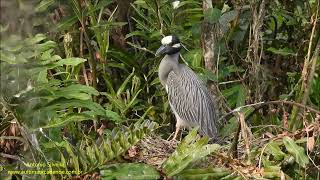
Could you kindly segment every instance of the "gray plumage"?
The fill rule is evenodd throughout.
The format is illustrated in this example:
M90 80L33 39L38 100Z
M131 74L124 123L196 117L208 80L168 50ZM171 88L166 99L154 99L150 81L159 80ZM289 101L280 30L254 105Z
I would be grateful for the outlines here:
M168 97L171 108L175 115L177 120L177 127L187 126L188 127L199 126L200 134L204 135L208 135L212 139L216 139L218 132L218 111L216 106L214 97L210 94L206 86L190 68L184 64L179 64L179 52L172 54L167 54L162 60L160 64L159 71L159 77L162 84L165 87L168 94Z

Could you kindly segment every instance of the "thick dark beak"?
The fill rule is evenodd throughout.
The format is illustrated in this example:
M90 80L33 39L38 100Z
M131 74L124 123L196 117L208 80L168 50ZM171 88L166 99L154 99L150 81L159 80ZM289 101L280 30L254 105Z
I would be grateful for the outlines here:
M166 50L166 47L168 46L162 45L161 45L159 49L156 51L155 56L157 56L157 57L163 54Z

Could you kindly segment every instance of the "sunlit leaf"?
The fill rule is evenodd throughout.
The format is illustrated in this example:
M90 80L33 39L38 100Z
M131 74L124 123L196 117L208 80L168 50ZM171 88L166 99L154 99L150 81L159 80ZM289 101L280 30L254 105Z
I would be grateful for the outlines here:
M50 6L54 4L55 0L41 0L41 1L35 8L35 10L36 12L40 12L44 11Z
M269 142L266 148L266 150L272 154L275 158L277 160L281 160L285 157L285 153L282 152L279 146L276 142L272 141L270 142Z
M69 58L65 59L62 59L55 63L55 65L60 66L67 65L76 66L86 61L86 59L80 58Z
M156 179L160 178L159 172L157 171L152 167L146 164L130 163L123 163L119 164L115 164L107 166L100 168L102 169L100 172L104 180L111 180L115 179L122 180L128 180L135 179L144 180Z
M207 144L209 140L208 141L208 137L204 137L199 139L196 138L197 134L197 128L194 128L182 141L179 145L174 153L164 162L162 166L168 176L173 176L179 173L183 170L193 161L199 160L200 159L206 156L219 149L221 147L217 144Z
M134 68L132 72L127 78L126 78L119 88L117 92L117 96L119 97L122 92L124 92L127 85L132 77L133 77L134 73Z
M294 140L289 137L284 137L283 140L283 142L285 146L289 153L293 155L295 159L295 160L298 164L304 168L306 167L309 162L309 158L308 157L305 153L304 148L301 148L303 147L297 145L294 141Z
M267 51L272 52L274 54L276 54L284 56L294 56L296 55L293 50L286 47L284 48L277 49L273 47L271 47L267 49Z
M184 170L177 175L176 174L175 179L179 180L192 179L220 179L232 173L223 169L213 168L200 168L198 169L188 169Z
M209 8L204 14L205 19L209 20L207 21L211 23L216 23L218 22L221 15L221 10L216 8Z

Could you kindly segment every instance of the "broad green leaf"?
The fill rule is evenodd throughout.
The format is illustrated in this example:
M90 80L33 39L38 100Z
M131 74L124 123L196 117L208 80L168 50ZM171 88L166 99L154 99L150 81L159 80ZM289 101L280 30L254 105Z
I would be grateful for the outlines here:
M117 122L121 122L122 120L122 119L118 113L117 115L117 113L110 110L106 110L106 115L105 116L111 120Z
M90 27L91 29L95 29L99 28L108 29L116 27L123 26L127 24L126 22L102 22L104 23L99 23L98 25Z
M114 58L114 59L123 63L129 67L132 67L139 68L138 64L136 63L134 59L132 59L132 55L129 56L129 55L119 49L113 50L112 50L109 48L108 52L110 57Z
M204 76L206 79L214 82L218 82L218 78L212 71L212 70L207 69L203 69Z
M127 39L133 36L138 36L145 37L146 35L146 34L140 31L133 31L133 32L126 34L125 39Z
M205 13L204 11L204 16L207 21L211 23L216 23L218 22L221 15L221 10L216 8L209 8Z
M146 164L138 163L121 163L117 164L114 164L100 168L101 169L102 169L100 172L104 180L115 180L113 179L122 180L130 180L134 179L143 180L150 180L154 179L155 180L160 178L159 172L157 171L152 167Z
M122 112L125 112L135 104L137 97L142 90L141 88L139 91L138 89L138 91L131 100L126 106L125 110Z
M298 164L304 168L306 167L309 162L308 156L306 155L303 147L297 145L294 141L294 140L287 136L283 138L283 142L287 150L290 154L294 156L295 160Z
M123 101L120 100L116 97L106 93L107 94L105 94L108 99L112 104L118 108L118 109L123 110L125 109L125 105Z
M286 154L282 152L279 146L276 142L272 141L270 142L269 142L266 148L266 152L267 151L272 154L275 158L277 160L282 160L285 156Z
M233 95L239 92L239 91L241 87L241 85L236 85L234 86L233 86L230 88L223 90L222 93L224 96L228 98L228 97Z
M0 60L7 63L12 64L13 64L20 63L16 61L16 56L12 53L11 53L4 51L1 50L0 53ZM22 63L24 62L19 62Z
M78 1L74 0L71 0L71 6L73 11L76 15L78 19L81 23L83 23L82 20L82 11L79 6Z
M221 136L222 136L226 137L235 132L238 126L237 116L236 118L235 116L228 120L228 123L224 126L220 132ZM252 113L253 113L255 109L252 107L246 107L241 110L241 112L243 112L245 117L247 117Z
M229 106L234 107L238 102L238 96L242 86L240 85L235 85L230 88L228 88L222 91L222 93L227 99ZM239 100L241 100L240 98Z
M36 44L36 49L41 52L43 52L55 47L56 47L56 43L53 41L47 41L45 42L40 44Z
M70 85L64 88L60 89L61 92L66 93L72 93L81 92L97 96L98 94L99 96L99 92L95 89L93 87L79 84L73 84L71 85Z
M65 117L58 118L50 121L48 125L41 127L43 128L47 128L60 127L64 126L69 123L74 122L79 122L81 121L93 119L93 117L88 115L84 113L78 113L76 114L70 114Z
M72 164L76 171L80 171L79 161L78 157L73 151L72 144L71 146L68 142L64 144L66 145L64 146L66 150L67 151L69 156L70 156L69 159L71 159Z
M49 109L54 109L59 110L67 108L81 108L79 107L87 108L96 113L94 114L96 115L105 116L106 114L105 109L100 105L90 100L69 99L64 98L60 98L51 101L47 104L46 104L44 108Z
M63 31L70 28L70 27L76 23L78 19L77 18L74 14L73 16L70 16L63 19L56 24L55 29L59 31Z
M125 89L131 78L133 77L135 69L133 69L132 73L127 77L123 83L122 83L117 92L117 97L119 97L121 93L125 91Z
M208 142L208 137L203 137L199 139L196 138L197 134L197 128L194 128L182 141L179 145L174 153L164 162L162 166L166 174L170 177L171 177L178 174L183 170L192 162L200 159L210 154L220 148L220 145L216 144L207 144Z
M91 95L86 93L80 92L69 92L59 91L55 93L54 96L56 98L62 97L68 99L74 99L85 100L89 100L91 99Z
M44 11L50 6L54 4L55 0L43 0L35 7L35 11L37 12L41 12Z
M109 77L110 76L105 74L102 76L107 87L107 89L111 94L111 96L115 96L116 94L113 87L111 78ZM106 95L106 93L101 93L102 95Z
M282 55L283 56L294 56L296 55L293 50L292 50L288 48L287 47L278 49L271 47L267 49L267 51L272 52L274 54Z
M37 77L37 81L43 83L48 83L47 74L47 69L43 68L42 67L42 71L39 72Z
M181 171L177 176L176 174L175 179L179 180L192 179L220 179L226 176L231 174L232 173L223 169L215 168L200 168L198 169L188 169Z
M280 178L281 176L281 167L279 166L266 166L264 169L263 177L271 179Z
M246 89L242 86L244 85L240 85L240 88L238 92L237 99L237 105L235 106L239 107L245 105L246 95Z
M25 39L25 41L27 44L28 45L33 45L38 43L46 39L46 36L43 34L37 34L33 37L32 37ZM49 43L53 43L52 42L55 44L55 42L52 41Z
M86 59L80 58L65 58L67 59L62 59L55 63L55 65L59 66L68 65L72 66L76 66L86 61Z
M197 67L201 67L202 63L202 50L200 49L197 49L189 51L186 55L186 59L189 64L191 64L191 66L197 68Z
M190 5L194 4L195 5L199 5L200 3L201 2L197 1L187 0L189 1L184 1L180 2L180 3L178 7L179 8L183 6L187 5L191 4Z

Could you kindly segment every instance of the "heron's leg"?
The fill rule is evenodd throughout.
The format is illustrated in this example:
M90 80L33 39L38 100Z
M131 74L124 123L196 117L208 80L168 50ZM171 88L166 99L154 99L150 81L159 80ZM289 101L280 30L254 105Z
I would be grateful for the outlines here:
M177 124L179 123L177 123L175 132L172 140L176 140L177 135L180 129L180 125Z
M180 141L181 143L182 140L182 136L185 129L184 127L181 131L180 136L179 142Z
M172 132L167 139L167 141L173 136L174 132Z

